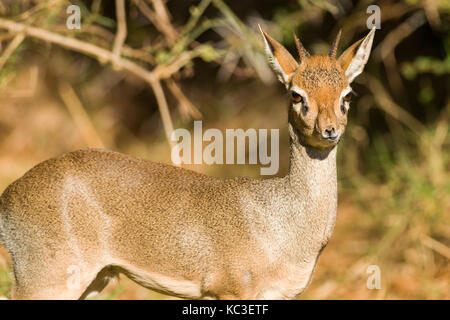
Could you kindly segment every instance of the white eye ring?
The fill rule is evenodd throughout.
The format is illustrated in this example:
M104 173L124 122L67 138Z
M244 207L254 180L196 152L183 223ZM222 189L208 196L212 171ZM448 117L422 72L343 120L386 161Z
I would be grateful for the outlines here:
M291 96L295 95L301 97L301 100L298 102L294 102L296 101L292 99L292 104L294 111L298 114L300 114L303 105L308 105L307 93L300 88L294 85L292 89L291 87Z
M342 104L341 102L340 107L342 113L345 114L348 112L350 105L349 101L342 100Z
M303 101L301 101L297 103L293 103L293 108L296 113L300 113L302 105L303 105Z

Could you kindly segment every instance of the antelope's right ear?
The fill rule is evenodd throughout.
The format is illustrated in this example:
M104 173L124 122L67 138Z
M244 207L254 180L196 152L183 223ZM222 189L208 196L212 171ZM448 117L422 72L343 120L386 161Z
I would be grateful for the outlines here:
M350 84L354 79L357 76L363 71L364 67L368 60L370 54L375 32L375 26L368 34L366 37L360 40L355 43L342 53L338 60L338 62L344 71L347 79Z
M265 50L268 56L269 61L279 80L287 87L291 78L293 74L296 70L298 66L298 64L289 52L278 42L271 37L261 29L261 26L259 26L261 32L264 39L265 46Z

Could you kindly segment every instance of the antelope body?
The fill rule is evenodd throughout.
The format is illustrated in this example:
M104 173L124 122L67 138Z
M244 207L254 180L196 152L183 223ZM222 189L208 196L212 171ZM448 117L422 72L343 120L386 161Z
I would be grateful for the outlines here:
M368 59L374 34L373 29L367 36L350 47L336 60L336 51L339 35L328 55L310 56L296 37L300 60L298 64L282 45L262 31L266 49L275 72L291 93L292 98L289 105L290 167L286 177L258 180L243 177L224 179L214 178L176 167L155 163L114 152L101 150L81 150L48 160L36 166L6 189L0 199L0 239L12 257L15 281L13 297L19 299L71 299L84 298L103 289L111 277L123 273L141 285L167 294L188 298L245 299L275 299L294 298L304 291L310 281L320 253L329 240L335 223L337 207L336 147L344 132L347 119L349 84L362 70Z

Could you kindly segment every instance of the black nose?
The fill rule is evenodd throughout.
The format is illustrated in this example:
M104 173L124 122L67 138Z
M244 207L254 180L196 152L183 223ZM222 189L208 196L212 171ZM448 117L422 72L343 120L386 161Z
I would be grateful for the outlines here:
M338 138L339 134L339 132L336 132L335 128L333 127L329 127L323 130L322 137L325 139L334 140Z
M334 135L335 130L334 127L329 128L325 129L325 132L327 136L331 136Z

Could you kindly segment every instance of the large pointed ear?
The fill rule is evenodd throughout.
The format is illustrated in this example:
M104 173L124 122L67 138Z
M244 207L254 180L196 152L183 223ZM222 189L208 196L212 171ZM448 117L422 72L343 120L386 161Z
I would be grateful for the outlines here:
M374 37L375 32L375 28L373 28L366 37L360 40L355 43L342 53L338 60L338 62L343 70L345 71L345 75L349 83L350 83L363 71L364 67L368 60L370 53Z
M278 78L281 82L287 86L293 74L297 70L298 64L292 56L280 43L275 40L262 30L260 26L259 27L261 32L263 36L265 45L265 50L268 56L270 63Z

